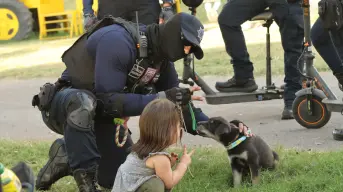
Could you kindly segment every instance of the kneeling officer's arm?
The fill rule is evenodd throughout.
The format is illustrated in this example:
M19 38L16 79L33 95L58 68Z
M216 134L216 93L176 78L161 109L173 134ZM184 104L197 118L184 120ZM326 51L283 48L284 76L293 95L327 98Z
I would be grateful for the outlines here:
M96 95L99 101L97 109L101 112L103 111L107 114L118 117L133 116L137 116L141 114L144 108L148 103L157 98L166 98L181 105L188 104L191 99L192 94L188 88L174 88L154 94L145 95L129 93L123 93L123 90L126 85L128 72L129 73L132 68L136 57L135 49L132 45L132 42L125 41L124 38L115 40L115 43L105 36L98 42L95 55L95 89Z
M146 105L151 101L157 98L158 94L144 95L128 93L123 93L123 90L126 85L127 75L131 69L133 64L135 61L135 51L130 42L124 40L118 40L114 43L108 38L105 35L98 43L96 50L95 59L95 90L98 101L98 111L104 111L108 114L115 116L136 116L140 115Z

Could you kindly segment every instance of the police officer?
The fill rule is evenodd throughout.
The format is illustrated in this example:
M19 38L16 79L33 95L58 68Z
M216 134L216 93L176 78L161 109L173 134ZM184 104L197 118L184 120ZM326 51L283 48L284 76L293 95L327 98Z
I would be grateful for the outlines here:
M218 18L218 21L226 47L226 51L230 55L234 70L234 76L230 79L228 81L216 83L216 90L223 92L254 92L258 87L254 80L253 69L253 64L250 60L241 26L246 21L258 14L262 12L268 7L269 7L273 14L274 18L280 29L282 45L284 50L285 79L284 96L284 109L282 113L282 119L292 119L293 117L291 108L293 101L295 98L295 92L301 89L300 75L297 69L297 61L301 54L303 49L303 42L304 34L302 13L302 9L299 0L288 0L288 4L286 0L229 0L224 6Z
M159 16L159 23L161 23L165 22L174 15L176 14L176 9L174 0L162 0L160 1L162 5L162 9Z
M199 97L192 96L192 92L199 89L186 89L178 88L178 78L173 62L192 52L198 60L203 58L203 52L200 45L204 28L198 19L188 14L180 13L170 19L167 23L162 24L140 25L140 32L145 34L147 38L147 47L148 55L144 56L145 50L135 47L143 37L136 32L136 24L117 18L109 17L105 18L95 26L93 31L80 37L71 48L66 51L62 57L67 67L60 80L54 84L45 84L38 95L34 96L33 105L37 105L42 112L44 121L48 127L57 133L64 135L65 145L61 142L55 141L50 150L49 154L50 158L47 164L39 173L40 184L37 189L47 189L61 177L72 174L78 186L80 191L100 191L97 187L97 179L102 187L111 188L118 168L125 160L132 142L129 135L126 143L123 147L119 147L114 143L115 127L113 120L114 116L120 118L140 115L144 107L151 101L157 98L166 98L183 106L183 111L187 132L197 136L197 132L192 129L191 115L187 106L191 99L199 99ZM196 121L206 121L208 117L192 105ZM140 43L140 48L144 47L144 43ZM121 131L121 139L123 136L123 127Z
M339 84L341 88L343 84L343 65L342 61L343 55L343 28L339 29L331 30L332 41L329 35L329 31L324 28L323 21L321 18L318 18L312 27L311 32L311 40L313 45L317 51L324 60L328 65L331 70L332 70L334 75L337 79Z

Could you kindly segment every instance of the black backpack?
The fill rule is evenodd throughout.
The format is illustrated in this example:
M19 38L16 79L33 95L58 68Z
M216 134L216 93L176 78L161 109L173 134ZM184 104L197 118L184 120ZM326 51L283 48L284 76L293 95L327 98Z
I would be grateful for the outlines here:
M322 19L324 28L328 29L329 30L336 30L340 29L343 25L343 6L341 0L322 0L318 2L318 12L321 19Z

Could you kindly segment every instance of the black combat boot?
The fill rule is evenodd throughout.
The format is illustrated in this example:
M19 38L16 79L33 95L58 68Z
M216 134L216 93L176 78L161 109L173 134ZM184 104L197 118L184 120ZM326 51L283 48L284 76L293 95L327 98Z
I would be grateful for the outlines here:
M94 166L88 169L77 169L73 171L74 178L76 182L79 189L79 192L101 192L101 189L97 181L97 166Z
M68 163L68 159L66 151L64 139L58 139L53 142L53 143L50 148L49 153L49 159L45 166L39 171L36 182L36 189L39 190L49 190L52 184L56 182L58 180L66 176L72 175L72 172L70 168Z
M216 84L215 86L218 91L223 92L252 92L258 89L258 86L253 78L252 78L245 80L235 79L237 78L233 77L227 81L223 82L216 82Z

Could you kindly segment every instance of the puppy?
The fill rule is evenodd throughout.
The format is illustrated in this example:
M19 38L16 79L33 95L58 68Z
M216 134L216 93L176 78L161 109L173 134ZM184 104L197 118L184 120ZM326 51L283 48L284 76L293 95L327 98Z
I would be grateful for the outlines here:
M248 137L243 141L231 149L230 145L243 136L243 133L239 133L239 128L238 128L240 121L236 120L229 122L221 117L214 117L209 119L209 121L199 122L198 125L197 131L199 135L207 137L212 138L217 141L224 145L227 149L228 154L232 170L233 178L233 186L237 187L241 185L242 179L243 174L251 172L250 173L253 186L259 183L259 177L261 168L266 169L274 169L279 158L276 152L271 149L259 136Z

